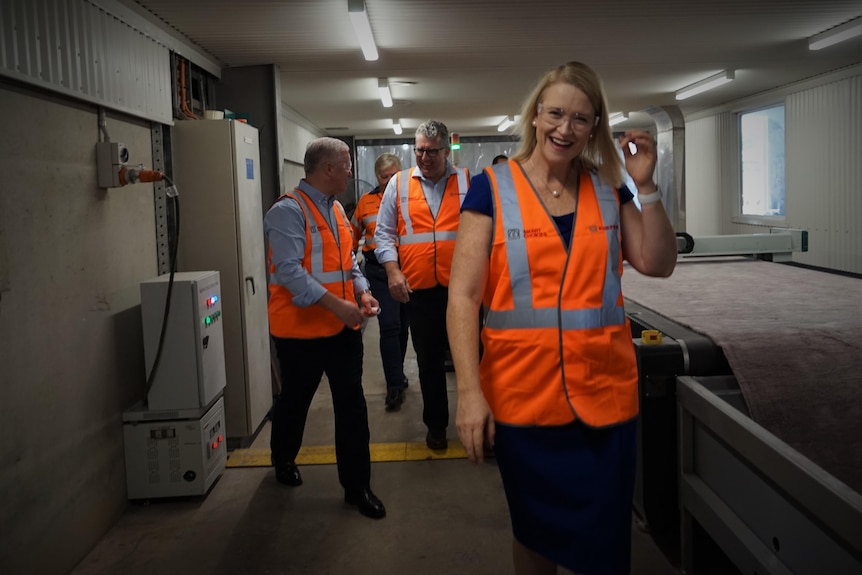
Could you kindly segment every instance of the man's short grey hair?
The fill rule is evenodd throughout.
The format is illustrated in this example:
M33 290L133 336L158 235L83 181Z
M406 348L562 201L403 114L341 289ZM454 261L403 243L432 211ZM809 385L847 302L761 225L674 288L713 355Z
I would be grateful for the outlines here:
M311 141L307 146L304 158L304 170L306 175L314 173L324 164L328 162L335 162L339 161L339 154L343 151L349 151L349 146L341 140L329 137L323 137Z
M429 120L419 125L415 134L417 137L421 135L431 139L439 137L440 146L448 148L450 145L448 128L441 121Z

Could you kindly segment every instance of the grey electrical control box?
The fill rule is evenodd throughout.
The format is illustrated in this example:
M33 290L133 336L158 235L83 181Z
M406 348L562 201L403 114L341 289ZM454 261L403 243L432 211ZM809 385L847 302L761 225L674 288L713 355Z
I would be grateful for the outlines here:
M223 397L218 397L210 407L185 410L152 410L139 405L123 413L123 421L127 493L128 499L151 499L171 497L205 495L225 469L227 453Z
M153 379L146 399L150 410L194 409L208 406L225 388L226 378L222 324L222 305L219 272L215 271L175 272L171 291L171 298L160 358L155 374L151 376L161 340L165 305L170 285L170 274L165 274L141 283L141 307L147 376Z

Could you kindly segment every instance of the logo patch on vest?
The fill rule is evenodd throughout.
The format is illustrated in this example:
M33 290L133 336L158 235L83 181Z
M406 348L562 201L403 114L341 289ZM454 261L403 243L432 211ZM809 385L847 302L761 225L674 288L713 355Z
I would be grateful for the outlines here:
M521 230L516 228L512 229L508 229L507 232L507 240L511 241L516 240L520 240L521 238Z
M549 234L541 228L532 228L530 229L525 229L524 234L525 238L548 237Z

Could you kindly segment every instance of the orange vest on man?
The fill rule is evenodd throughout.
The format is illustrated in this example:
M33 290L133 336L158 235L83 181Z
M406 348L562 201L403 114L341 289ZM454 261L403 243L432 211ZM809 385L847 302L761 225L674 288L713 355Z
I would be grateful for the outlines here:
M327 220L307 195L297 188L292 192L285 193L278 201L297 201L305 216L306 242L302 265L322 286L339 298L354 301L353 283L351 273L353 263L352 254L352 234L349 222L342 206L338 201L334 202L335 230L331 230ZM293 304L291 293L283 286L270 282L268 308L270 331L275 337L307 339L337 335L345 326L335 315L317 305L300 307ZM271 248L268 255L268 264L271 277L275 274Z
M401 270L412 289L428 289L439 285L448 286L455 241L460 217L460 207L467 190L469 175L466 169L458 169L448 177L440 207L435 217L425 198L420 179L412 177L413 169L397 172L396 188L398 193L398 221L397 230L399 246L398 251Z
M511 169L511 163L502 163L486 170L494 193L495 226L487 287L483 300L487 313L482 333L484 352L480 369L482 388L496 421L516 425L563 425L580 418L587 426L602 427L634 419L638 412L637 366L629 323L624 313L621 280L623 267L618 196L614 189L589 174L582 174L572 236L568 251L553 221L521 171Z

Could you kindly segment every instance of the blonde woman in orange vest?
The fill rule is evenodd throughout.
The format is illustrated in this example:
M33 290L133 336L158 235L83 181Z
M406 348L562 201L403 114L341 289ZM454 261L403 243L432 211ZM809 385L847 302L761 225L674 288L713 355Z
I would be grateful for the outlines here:
M449 421L448 401L445 363L447 346L446 315L450 269L456 234L459 223L461 202L466 194L469 174L466 170L454 167L448 160L450 152L449 131L443 122L429 120L420 125L416 131L414 150L417 166L397 173L387 184L377 216L375 238L377 259L386 270L390 293L395 300L407 304L413 344L416 352L423 403L423 421L427 428L426 445L432 450L445 450L448 446L446 431Z
M586 65L572 61L547 72L523 104L520 122L521 148L511 160L492 166L473 179L464 203L451 274L448 327L457 376L458 395L457 430L472 463L483 460L483 440L492 444L503 481L513 526L513 558L516 574L552 574L561 566L581 574L629 574L638 405L637 366L620 285L624 259L639 273L666 278L675 268L677 250L674 233L653 178L656 159L655 142L647 132L629 131L615 143L609 126L606 100L599 77ZM623 184L623 168L629 173L637 188L642 211L632 202L633 194ZM481 305L487 310L481 336L484 349L480 364L477 315ZM624 167L617 152L617 144L624 146Z
M409 326L406 304L394 300L389 292L386 270L377 260L374 253L375 243L374 238L377 217L384 189L390 178L402 169L399 157L390 153L383 153L376 159L374 167L378 185L359 199L351 221L354 237L354 251L358 250L360 241L365 240L362 250L364 261L364 272L369 282L372 294L379 302L378 324L379 328L379 345L387 392L385 398L385 407L387 412L398 411L405 398L405 391L408 382L403 370L404 359L407 349Z
M361 381L363 352L362 335L359 328L364 318L375 315L379 304L372 294L354 259L352 233L345 211L335 197L346 189L352 168L348 145L334 138L320 138L308 143L304 160L305 177L294 190L283 195L268 211L264 219L264 230L268 244L269 288L268 316L280 366L282 388L273 405L271 439L272 460L278 482L294 487L302 485L302 478L295 460L301 446L308 410L324 372L330 385L335 416L335 444L338 474L348 504L355 505L362 514L375 519L385 517L385 507L370 489L370 461L368 415Z

